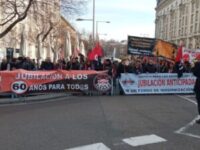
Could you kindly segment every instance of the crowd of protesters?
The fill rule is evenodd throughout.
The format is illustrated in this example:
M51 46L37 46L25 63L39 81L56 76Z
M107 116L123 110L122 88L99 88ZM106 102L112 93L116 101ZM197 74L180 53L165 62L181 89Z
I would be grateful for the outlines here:
M25 69L26 70L54 70L58 69L69 70L94 70L99 71L104 70L108 70L108 73L114 77L119 77L121 72L122 73L133 73L137 74L146 73L175 73L178 71L174 62L160 59L152 57L139 57L141 56L134 57L136 56L122 58L121 62L115 61L111 58L112 59L106 59L102 60L99 56L97 60L89 61L82 56L80 57L71 58L70 61L65 61L64 59L60 59L55 63L52 62L50 58L46 58L46 60L42 61L40 65L37 65L36 61L33 59L28 58L30 57L20 57L16 59L14 58L10 61L9 62L5 59L3 59L0 65L0 69L1 71L6 70ZM190 73L191 71L191 64L187 61L186 60L183 64L183 72ZM8 68L9 65L9 69Z

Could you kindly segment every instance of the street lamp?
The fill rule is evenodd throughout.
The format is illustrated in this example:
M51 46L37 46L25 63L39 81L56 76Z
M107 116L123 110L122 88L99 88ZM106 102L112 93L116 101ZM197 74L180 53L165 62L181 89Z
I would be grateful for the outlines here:
M110 21L96 21L96 39L98 39L98 23L110 23Z
M93 21L93 19L87 19L77 18L76 21Z
M109 34L103 33L99 34L101 33L97 34L100 35L107 36Z
M78 21L93 21L94 23L93 19L87 19L79 18L75 20ZM94 37L95 33L94 34L94 30L93 28L92 35L92 46L94 46L94 41L95 41ZM94 25L93 26L94 28Z
M96 21L96 39L98 39L98 23L110 23L110 21ZM93 21L93 19L89 19L77 18L76 21ZM93 36L92 37L93 43L94 45L95 38L94 34L95 36L94 28L93 30Z
M95 0L93 0L93 18L91 19L85 19L79 18L75 20L78 21L93 21L92 34L92 41L94 46L95 36Z

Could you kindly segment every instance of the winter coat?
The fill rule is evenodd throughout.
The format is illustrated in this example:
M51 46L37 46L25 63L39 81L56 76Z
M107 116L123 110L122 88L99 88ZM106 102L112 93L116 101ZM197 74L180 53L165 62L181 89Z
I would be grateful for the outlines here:
M44 62L46 61L42 62L41 66L41 70L53 70L54 68L54 66L52 62Z
M134 72L132 67L129 65L127 66L121 63L120 63L117 69L117 77L120 77L121 75L121 73L133 73Z
M197 77L194 87L194 89L195 93L199 93L200 91L200 61L198 62L196 62L195 65L192 69L192 71L195 77L196 76Z

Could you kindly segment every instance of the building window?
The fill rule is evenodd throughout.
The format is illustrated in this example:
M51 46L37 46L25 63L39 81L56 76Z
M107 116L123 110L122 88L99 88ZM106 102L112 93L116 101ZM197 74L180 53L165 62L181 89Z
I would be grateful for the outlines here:
M196 3L196 9L200 8L199 7L199 1L197 0Z
M194 32L193 31L193 26L191 26L190 29L190 33Z
M187 27L185 27L185 35L187 35Z
M195 20L196 21L198 21L198 15L199 17L198 12L199 11L196 11Z
M194 14L192 14L191 19L191 24L193 24L194 16Z
M195 3L193 1L192 6L192 10L196 9L195 8Z
M186 8L186 15L188 12L188 5Z
M197 25L195 23L194 29L194 33L197 33Z
M187 17L186 15L185 22L186 27L187 25Z

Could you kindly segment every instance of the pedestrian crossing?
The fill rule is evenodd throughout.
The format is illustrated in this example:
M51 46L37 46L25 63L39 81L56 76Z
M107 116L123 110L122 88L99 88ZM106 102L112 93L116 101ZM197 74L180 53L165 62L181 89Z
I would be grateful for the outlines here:
M158 143L162 142L166 142L166 141L165 139L160 137L153 134L152 135L148 135L135 137L128 138L123 140L124 142L134 147L145 145L150 144Z
M78 147L67 149L64 150L112 150L110 149L105 145L102 143L94 143L96 144L92 144Z
M168 141L167 140L154 134L150 135L148 135L133 137L122 139L122 141L123 143L133 147L142 146L150 144L154 144L164 142ZM93 144L85 145L77 147L65 149L66 150L112 150L104 144L102 143L95 143Z

